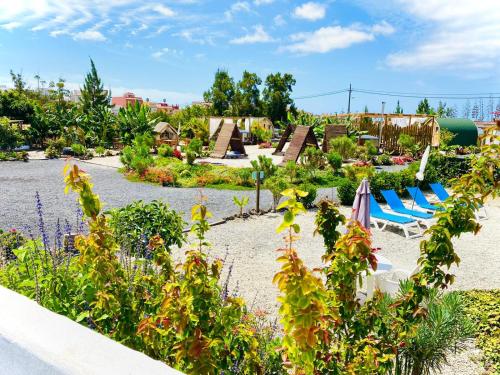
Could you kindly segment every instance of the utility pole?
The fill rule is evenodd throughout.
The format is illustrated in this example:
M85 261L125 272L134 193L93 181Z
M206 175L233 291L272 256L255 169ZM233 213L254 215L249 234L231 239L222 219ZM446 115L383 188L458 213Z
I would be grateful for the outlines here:
M351 100L352 90L352 86L350 83L349 88L348 106L347 113L349 114L351 111Z

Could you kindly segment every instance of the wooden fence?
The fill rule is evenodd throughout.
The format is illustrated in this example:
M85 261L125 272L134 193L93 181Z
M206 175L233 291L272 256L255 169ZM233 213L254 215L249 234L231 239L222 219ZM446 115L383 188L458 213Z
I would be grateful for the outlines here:
M434 143L435 125L435 121L432 116L423 123L415 123L404 127L385 122L360 121L354 125L363 131L367 131L369 135L378 136L381 131L381 147L388 152L401 152L398 142L399 136L402 134L407 134L413 137L417 143L419 143L423 148Z

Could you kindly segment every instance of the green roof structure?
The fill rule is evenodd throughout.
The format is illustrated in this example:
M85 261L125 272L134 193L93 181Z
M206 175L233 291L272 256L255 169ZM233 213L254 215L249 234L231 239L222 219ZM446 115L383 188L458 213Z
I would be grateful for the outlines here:
M446 129L455 134L455 138L452 140L451 145L468 146L477 145L478 139L478 130L476 126L472 120L467 119L445 118L437 118L436 120L441 130L442 129Z

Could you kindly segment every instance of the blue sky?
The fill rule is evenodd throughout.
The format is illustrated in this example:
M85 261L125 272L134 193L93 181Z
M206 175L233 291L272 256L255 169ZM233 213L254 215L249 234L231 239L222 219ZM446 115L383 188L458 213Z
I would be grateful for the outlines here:
M430 93L500 93L500 6L497 0L316 0L312 1L270 0L225 1L221 0L169 0L152 2L132 0L15 0L0 2L0 85L10 85L9 70L22 71L32 86L37 85L32 77L37 73L47 81L65 78L69 88L78 88L89 66L88 56L93 58L106 85L117 95L126 90L156 100L166 98L169 103L187 104L198 99L211 83L216 68L226 68L237 80L244 69L258 73L263 79L269 72L291 72L298 81L293 94L297 97L343 89L352 83L353 87L380 91ZM296 101L299 107L316 113L337 112L347 109L347 94L335 95ZM382 99L387 102L387 110L392 111L398 98L354 93L352 110L362 110L366 103L371 111L379 111ZM406 112L414 112L417 99L401 97L401 103ZM457 105L460 112L464 101L447 99L448 103ZM438 98L430 101L436 106Z

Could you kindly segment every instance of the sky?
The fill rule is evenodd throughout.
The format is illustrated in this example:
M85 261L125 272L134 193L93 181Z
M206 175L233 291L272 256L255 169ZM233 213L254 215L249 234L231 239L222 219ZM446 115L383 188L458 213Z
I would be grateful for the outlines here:
M292 73L297 82L293 97L316 96L295 101L298 107L318 114L347 111L348 93L319 96L314 95L346 89L350 84L356 89L449 96L453 94L493 94L495 105L500 95L500 0L292 0L166 0L162 1L118 0L0 0L0 85L10 85L9 71L22 72L32 88L38 85L33 77L38 74L47 82L63 77L71 90L82 85L85 73L89 70L89 58L93 59L106 87L116 96L128 91L152 100L166 99L168 103L185 105L202 98L203 92L208 89L218 68L226 69L237 81L245 70L256 72L263 80L270 72ZM353 92L351 111L362 111L366 104L371 112L381 111L381 101L386 101L386 112L392 112L398 99L406 113L414 112L418 99L400 96L388 96ZM461 111L465 100L443 99ZM430 103L436 106L439 98L432 98Z

